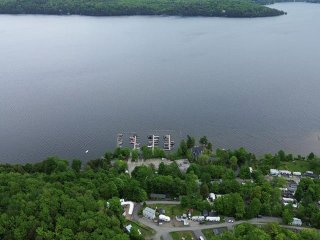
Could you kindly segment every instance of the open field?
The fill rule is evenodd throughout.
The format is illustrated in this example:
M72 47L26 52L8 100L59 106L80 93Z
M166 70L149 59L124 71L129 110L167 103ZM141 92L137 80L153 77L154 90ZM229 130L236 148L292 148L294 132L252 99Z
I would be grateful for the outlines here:
M213 229L205 229L203 230L202 231L203 235L207 238L205 239L211 239L214 235L215 237L214 231L213 233ZM227 228L220 228L219 230L220 232L225 231L227 231Z
M151 228L145 225L144 225L141 223L134 221L132 221L128 220L127 223L130 224L135 227L139 229L144 237L146 238L144 239L148 239L155 234L155 231Z
M170 235L172 236L173 240L179 240L183 239L188 240L195 240L196 238L193 233L192 231L183 231L179 232L171 232Z
M286 169L293 172L293 171L298 172L303 172L303 173L309 170L310 170L310 162L306 160L294 160L296 161L285 162L281 162L279 169ZM314 171L315 173L317 172L315 171Z

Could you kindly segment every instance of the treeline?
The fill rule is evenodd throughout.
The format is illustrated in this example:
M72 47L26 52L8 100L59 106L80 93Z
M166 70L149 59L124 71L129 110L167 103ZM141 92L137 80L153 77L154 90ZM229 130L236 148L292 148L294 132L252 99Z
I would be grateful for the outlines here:
M233 231L227 231L222 233L221 235L212 237L212 238L208 240L288 240L316 240L320 239L320 234L315 230L308 229L300 231L301 232L296 233L290 230L285 229L274 223L268 224L264 226L260 227L246 223L242 223L244 224L237 225Z
M284 14L284 12L261 5L248 0L162 0L92 0L88 1L80 0L0 0L0 13L5 14L43 14L66 15L71 14L97 16L141 15L165 15L188 16L206 16L229 17L257 17L276 16Z

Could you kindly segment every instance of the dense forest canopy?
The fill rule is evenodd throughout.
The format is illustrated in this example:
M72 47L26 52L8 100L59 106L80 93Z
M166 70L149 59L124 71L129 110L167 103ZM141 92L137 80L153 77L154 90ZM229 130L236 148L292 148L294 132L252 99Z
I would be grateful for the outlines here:
M248 0L91 0L87 1L81 0L0 0L0 13L21 14L51 14L60 15L73 14L99 16L134 15L166 15L189 16L210 16L233 17L261 17L282 15L284 12L261 5Z

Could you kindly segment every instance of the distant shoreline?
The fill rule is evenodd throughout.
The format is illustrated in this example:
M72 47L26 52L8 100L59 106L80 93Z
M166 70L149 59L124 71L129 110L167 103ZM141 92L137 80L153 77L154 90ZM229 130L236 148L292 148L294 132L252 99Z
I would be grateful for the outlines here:
M283 11L271 8L260 4L245 0L226 0L222 1L218 0L183 0L179 1L175 0L114 0L107 1L95 0L89 2L85 2L78 0L49 0L40 2L35 0L28 0L21 2L15 2L0 0L0 14L31 14L54 15L74 15L97 16L176 16L189 17L193 16L214 17L243 18L265 17L278 16L287 14Z

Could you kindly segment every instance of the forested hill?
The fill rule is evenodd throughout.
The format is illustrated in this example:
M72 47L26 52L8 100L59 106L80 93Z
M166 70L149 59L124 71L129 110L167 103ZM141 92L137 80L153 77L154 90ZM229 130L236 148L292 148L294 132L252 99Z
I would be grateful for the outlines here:
M0 14L43 14L62 15L75 14L79 15L102 16L138 15L163 15L186 16L206 16L229 17L257 17L276 16L284 14L284 12L261 5L248 0L0 0Z

